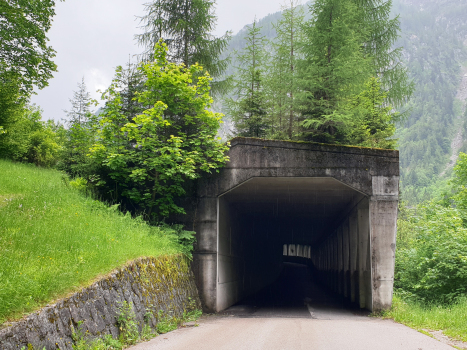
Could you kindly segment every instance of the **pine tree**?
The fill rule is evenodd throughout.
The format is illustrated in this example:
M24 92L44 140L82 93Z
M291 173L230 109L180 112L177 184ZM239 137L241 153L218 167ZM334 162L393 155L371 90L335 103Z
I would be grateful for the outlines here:
M227 83L220 80L227 67L229 60L219 58L226 47L231 36L231 32L226 32L222 37L216 38L211 34L215 27L217 19L214 13L215 1L209 0L154 0L145 6L146 15L140 18L145 33L137 36L138 43L146 48L143 56L145 60L153 60L154 46L162 38L169 47L169 60L178 63L183 63L188 67L198 62L216 80L212 85L213 93L225 92Z
M360 25L363 30L362 34L365 38L363 46L366 57L372 59L373 76L379 79L381 86L386 92L386 96L385 101L394 106L399 107L403 104L408 101L414 90L414 85L408 78L407 70L402 61L402 47L394 48L394 45L399 37L400 27L399 15L391 19L392 0L353 0L358 7L360 14Z
M266 120L267 112L266 96L263 88L265 65L266 58L264 48L266 41L265 37L260 33L261 27L258 28L256 18L252 25L248 27L247 34L245 38L247 44L243 51L237 55L236 60L238 63L237 72L234 79L234 90L237 100L231 99L226 100L228 112L232 119L238 136L253 137L265 137L269 124L268 120Z
M137 114L144 110L144 108L138 100L138 93L141 93L144 89L145 78L140 68L138 70L138 65L133 63L129 60L125 68L121 67L122 66L117 67L114 79L112 83L115 89L119 91L119 94L122 114L126 116L126 122L132 122L133 118L137 116Z
M304 20L304 11L297 0L289 0L287 7L283 6L283 11L282 18L274 25L277 35L272 45L274 53L269 67L267 81L268 98L271 102L270 117L273 123L272 133L271 138L283 138L294 139L294 134L297 130L297 118L299 114L298 107L295 101L298 90L296 65L297 61L297 54L300 50L300 45L303 40L303 33L302 28Z
M67 122L70 127L77 125L81 126L85 126L89 120L89 116L91 112L90 108L91 102L91 96L86 87L85 82L83 76L81 83L78 83L78 90L73 92L73 98L68 100L70 101L72 107L69 111L65 111L67 116Z
M393 138L395 131L395 121L398 120L398 113L393 110L392 106L384 104L387 98L387 94L382 88L381 83L376 77L372 77L365 83L365 89L353 99L350 105L351 112L353 112L352 127L348 136L348 143L359 146L371 147L389 149L394 149L397 140Z
M86 87L83 76L81 83L78 83L78 90L73 92L73 98L69 100L72 107L69 111L66 111L68 128L61 161L58 165L59 169L65 171L73 176L86 176L89 172L89 168L92 166L86 156L89 152L89 149L94 141L97 118L91 109L92 101L91 96Z
M311 18L304 26L304 40L302 48L304 57L300 63L301 87L300 102L304 128L301 137L308 140L331 143L346 143L349 130L352 126L352 117L349 113L348 105L354 96L362 91L365 83L371 76L371 60L365 56L362 44L366 38L366 32L359 26L360 12L358 7L353 0L317 0L310 6Z

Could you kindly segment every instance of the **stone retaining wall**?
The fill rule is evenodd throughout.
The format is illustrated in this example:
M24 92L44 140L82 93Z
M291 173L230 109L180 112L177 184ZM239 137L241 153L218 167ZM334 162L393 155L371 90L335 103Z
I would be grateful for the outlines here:
M119 333L116 323L116 315L124 300L132 305L137 319L141 326L146 318L152 327L156 326L158 317L176 316L180 317L185 310L201 307L192 271L186 258L180 256L170 257L146 258L137 260L101 279L89 287L53 305L49 305L38 312L30 315L24 319L0 331L0 350L18 350L31 344L37 349L72 349L72 331L78 326L78 322L82 321L81 327L83 331L88 331L91 336L100 336L111 333L113 337L118 337Z

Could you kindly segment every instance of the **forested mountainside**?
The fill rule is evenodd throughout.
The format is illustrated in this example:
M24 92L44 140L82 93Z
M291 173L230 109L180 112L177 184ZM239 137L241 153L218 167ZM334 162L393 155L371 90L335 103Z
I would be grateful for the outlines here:
M400 15L401 31L397 45L404 48L404 58L410 77L415 82L415 91L410 102L401 110L408 112L405 120L398 126L397 135L400 152L402 189L403 198L410 203L415 203L428 198L442 189L460 151L467 151L467 123L463 123L467 116L465 101L467 94L467 2L463 0L393 0L393 13ZM273 25L281 16L281 12L277 12L257 21L265 38L272 39L276 35ZM243 49L246 28L232 37L227 53L232 54L235 50ZM234 73L234 60L228 70L228 74Z
M401 16L401 37L397 45L404 47L404 55L410 76L416 84L416 89L408 106L410 113L405 123L399 126L397 134L399 141L403 195L410 202L419 201L430 197L450 172L460 150L467 151L467 144L464 140L464 126L467 127L464 102L457 97L466 98L465 91L461 92L462 80L467 64L467 1L447 0L425 1L415 0L408 2L399 2L394 4L393 11Z

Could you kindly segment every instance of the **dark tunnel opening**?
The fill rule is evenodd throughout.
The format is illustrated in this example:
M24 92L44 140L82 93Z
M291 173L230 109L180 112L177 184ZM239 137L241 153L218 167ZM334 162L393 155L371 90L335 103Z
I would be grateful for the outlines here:
M286 315L290 312L309 312L305 306L316 308L317 304L335 307L352 304L367 309L371 291L370 282L368 200L365 195L332 178L264 178L257 176L218 198L217 310L223 310L235 304L242 305L249 310L260 308L265 314L272 310Z

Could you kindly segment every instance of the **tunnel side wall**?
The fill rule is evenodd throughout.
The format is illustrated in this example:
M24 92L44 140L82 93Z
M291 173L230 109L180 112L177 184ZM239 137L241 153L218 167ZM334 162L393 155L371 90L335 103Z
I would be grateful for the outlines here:
M340 294L349 301L358 305L362 308L372 310L371 265L370 255L369 200L364 198L358 203L354 203L338 226L317 248L313 250L312 259L319 280L330 289L336 293Z
M281 272L281 244L278 238L277 226L260 220L254 217L242 216L221 196L219 200L218 238L217 289L216 307L218 311L223 310L247 296L256 292L274 281Z

